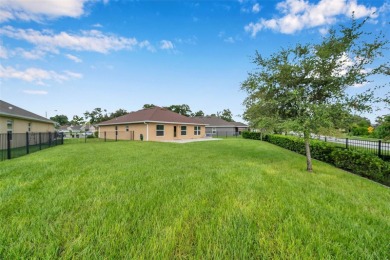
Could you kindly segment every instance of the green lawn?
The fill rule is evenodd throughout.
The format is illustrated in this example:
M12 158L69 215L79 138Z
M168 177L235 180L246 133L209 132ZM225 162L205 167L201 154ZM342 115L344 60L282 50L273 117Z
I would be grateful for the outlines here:
M144 258L206 258L229 259L257 258L295 258L384 259L389 258L390 238L390 189L355 175L344 172L322 162L314 161L314 175L305 172L305 158L301 156L268 143L251 140L230 138L225 140L182 144L143 142L94 142L66 144L11 160L0 162L0 259L45 258Z

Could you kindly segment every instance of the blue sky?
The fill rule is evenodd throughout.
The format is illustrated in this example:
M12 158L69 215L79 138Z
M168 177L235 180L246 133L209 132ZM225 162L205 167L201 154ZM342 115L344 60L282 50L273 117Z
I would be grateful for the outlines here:
M255 67L251 62L256 50L266 56L287 46L292 46L298 42L318 42L331 26L348 22L352 11L358 19L370 15L373 19L365 28L371 31L389 31L390 0L332 0L204 1L171 1L55 0L1 0L0 8L0 99L50 118L56 114L66 114L70 119L75 115L83 116L84 112L99 107L111 112L121 108L131 111L141 109L143 104L150 103L161 106L176 104L188 104L194 112L200 110L210 114L228 108L233 112L235 121L243 121L240 117L244 110L242 103L247 94L240 90L240 84ZM377 115L388 114L388 110L382 109L372 114L364 114L373 121ZM358 93L370 86L348 88L350 93ZM383 77L376 77L375 83L389 82ZM383 89L379 94L384 94L389 89Z

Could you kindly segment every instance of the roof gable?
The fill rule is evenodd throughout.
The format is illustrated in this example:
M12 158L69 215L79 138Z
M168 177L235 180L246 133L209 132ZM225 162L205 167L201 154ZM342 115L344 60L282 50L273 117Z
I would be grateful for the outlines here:
M98 125L110 125L130 123L152 122L171 123L191 124L195 124L206 125L196 118L191 117L187 117L171 111L167 109L159 107L150 108L139 110L110 120L99 123Z
M199 120L204 123L209 125L209 127L247 127L245 124L237 122L229 122L225 120L215 116L203 116L199 117L195 117Z
M54 124L54 122L53 121L33 113L21 108L1 100L0 101L0 115L3 116L17 118L48 123Z

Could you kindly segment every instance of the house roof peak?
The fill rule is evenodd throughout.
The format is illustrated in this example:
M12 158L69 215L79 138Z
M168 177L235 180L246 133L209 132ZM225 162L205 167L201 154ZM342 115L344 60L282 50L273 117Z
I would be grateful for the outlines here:
M33 113L24 109L9 103L2 100L0 100L0 115L3 116L17 118L25 119L27 120L43 122L48 123L54 123L53 121L39 115Z
M205 125L200 121L196 118L192 117L187 117L174 112L166 108L155 106L156 107L147 108L136 111L131 112L127 114L110 120L99 123L98 125L104 125L125 124L130 123L151 122L171 123L186 124L194 124Z

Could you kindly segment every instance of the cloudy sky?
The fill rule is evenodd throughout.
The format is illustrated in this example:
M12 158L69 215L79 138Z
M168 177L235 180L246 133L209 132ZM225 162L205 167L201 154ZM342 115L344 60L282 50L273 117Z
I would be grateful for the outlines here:
M49 0L1 0L0 8L0 99L50 118L56 114L66 114L70 119L75 115L82 116L85 111L100 107L112 112L120 108L130 111L139 110L146 102L162 106L177 104L187 104L195 111L201 110L209 114L229 108L239 121L244 109L242 103L246 95L240 89L240 84L254 67L251 62L256 50L266 56L287 46L292 46L298 42L318 42L332 26L349 22L353 10L356 18L373 17L366 29L372 31L389 31L390 0L291 0L185 1L67 0L63 1ZM349 93L358 93L369 86L350 87ZM383 110L367 116L373 121L376 116L389 112ZM374 84L380 84L389 79L377 77Z

